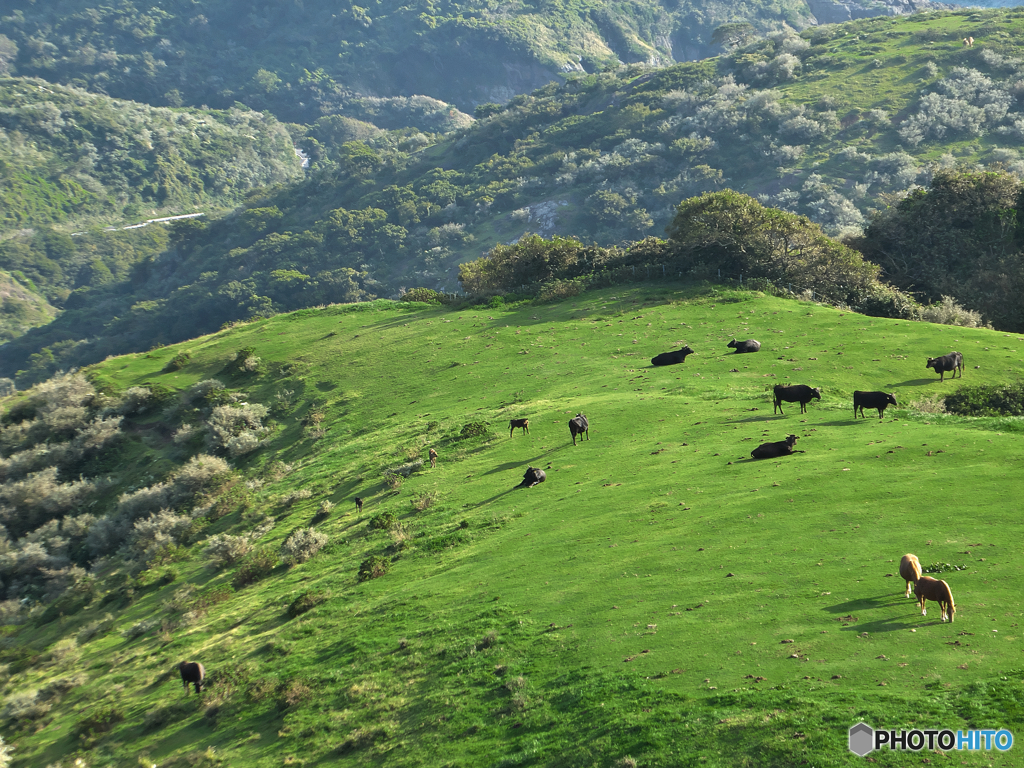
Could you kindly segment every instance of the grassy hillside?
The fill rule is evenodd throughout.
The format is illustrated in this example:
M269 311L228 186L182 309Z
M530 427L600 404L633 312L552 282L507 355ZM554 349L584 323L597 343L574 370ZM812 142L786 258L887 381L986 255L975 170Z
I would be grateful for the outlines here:
M601 290L561 304L505 304L449 310L381 302L303 311L242 325L179 346L108 360L88 372L109 399L134 387L178 391L218 375L248 403L276 404L276 426L264 447L241 455L227 484L195 502L191 530L140 571L116 556L101 560L93 583L25 616L6 602L5 738L16 745L16 765L70 764L78 754L90 764L225 765L555 765L850 765L846 729L862 719L878 727L1021 728L1020 596L1022 529L1015 503L1024 430L1018 418L963 419L935 412L936 397L959 386L924 369L925 357L958 349L965 356L967 383L1000 383L1020 375L1022 337L996 332L869 318L816 305L717 288L668 287ZM172 408L128 419L130 443L92 514L114 509L119 491L158 482L200 448L170 437ZM210 535L252 532L273 560L294 531L313 525L328 541L308 562L277 565L264 579L242 586L239 566L210 566ZM947 574L959 609L952 626L916 611L895 571L907 551L930 563L965 566ZM775 383L806 383L823 389L806 414L773 415L767 389ZM900 404L881 420L851 418L854 389L894 391ZM204 662L212 680L201 698L184 696L172 665L185 658ZM795 433L804 452L780 461L750 461L751 447ZM651 369L648 358L686 342L697 351L681 366ZM949 755L967 765L1016 765L1013 752ZM573 448L565 423L580 410L591 419L590 439ZM391 561L387 574L360 583L356 574L372 556ZM547 482L528 490L514 489L528 465L546 468ZM758 355L725 355L732 337L760 339ZM873 754L886 765L918 764L921 755ZM509 418L529 417L529 435L505 433ZM436 469L425 462L430 446L440 454Z

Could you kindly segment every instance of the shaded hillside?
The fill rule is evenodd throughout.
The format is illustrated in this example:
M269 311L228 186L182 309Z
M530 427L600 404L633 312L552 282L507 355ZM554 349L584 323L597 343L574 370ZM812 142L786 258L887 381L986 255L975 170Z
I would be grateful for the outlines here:
M229 107L236 101L274 112L280 119L307 123L326 113L356 116L376 106L386 120L393 107L387 99L421 94L448 102L471 114L476 104L505 101L576 70L592 72L617 61L665 64L707 57L721 49L711 41L714 29L727 22L747 22L748 34L811 24L812 16L802 0L680 3L651 0L620 4L599 0L548 3L460 1L442 4L385 2L363 7L350 2L273 4L258 6L233 0L165 1L151 5L129 2L99 8L81 0L63 0L53 3L25 4L2 18L6 43L0 46L0 65L20 74L81 85L110 95L155 104Z
M21 335L30 328L46 324L51 321L56 314L56 309L34 290L6 271L0 270L0 340L8 341Z
M299 180L303 174L288 132L273 117L237 107L224 112L159 108L88 93L76 88L51 85L39 79L0 78L0 231L54 223L149 218L158 212L187 213L196 210L221 209L238 203L250 189Z
M557 302L442 308L384 301L303 311L239 325L185 344L105 361L83 375L64 376L0 404L0 555L4 740L14 745L15 768L88 762L152 766L442 765L823 765L847 763L847 730L859 720L909 728L925 720L945 728L1016 728L1024 689L1019 672L1023 527L1015 498L1024 473L1021 418L960 418L942 412L943 399L960 385L924 368L926 354L956 348L965 355L967 384L999 385L1021 374L1019 340L998 332L865 317L816 304L715 287L666 284L653 289L619 286ZM951 585L958 610L952 625L919 611L895 573L905 551ZM806 412L772 413L771 386L793 382L822 388ZM863 420L849 412L854 390L892 391L899 405ZM773 461L752 461L752 447L792 434L801 453ZM206 665L203 695L184 695L175 665L185 659ZM686 342L696 351L681 365L654 369L650 357ZM1012 764L1014 752L952 753L967 765ZM589 417L589 438L573 447L566 421L580 411ZM758 338L761 352L736 356L726 345L730 338ZM515 489L529 465L545 469L547 481L531 489ZM885 765L920 765L920 753L875 755ZM952 504L935 503L943 477L957 477ZM519 418L529 418L529 433L505 431Z

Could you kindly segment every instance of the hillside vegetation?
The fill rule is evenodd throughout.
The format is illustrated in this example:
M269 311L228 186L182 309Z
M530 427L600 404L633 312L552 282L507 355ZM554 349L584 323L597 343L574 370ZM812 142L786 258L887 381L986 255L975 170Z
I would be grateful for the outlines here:
M980 187L999 193L982 197L981 218L959 216L956 254L943 259L943 275L897 269L883 242L857 243L903 291L916 292L925 303L949 297L1007 330L1021 330L1019 308L1011 297L1020 272L1015 199L1020 191L1019 139L1021 66L1015 46L1023 30L1020 10L1006 9L881 18L771 35L716 59L662 68L634 65L593 74L578 73L500 106L480 107L478 121L444 138L411 130L383 131L368 123L335 114L316 119L297 140L310 157L311 171L301 183L251 194L240 211L220 220L175 225L168 250L139 264L129 278L98 287L77 310L5 347L0 374L30 383L64 368L213 331L221 325L307 306L398 295L407 287L458 290L458 266L531 233L578 237L582 243L617 244L664 233L682 199L727 188L753 196L762 204L809 217L834 237L887 229L894 202L942 179L969 180L986 168L1000 180ZM924 259L942 235L937 229L915 245L902 238L901 253ZM970 198L978 185L957 181L943 186ZM976 39L973 48L962 45L967 32ZM994 252L987 247L996 234L1002 239Z
M0 38L0 69L83 87L121 98L158 105L208 105L227 110L236 100L292 122L309 123L327 113L374 121L379 127L426 126L439 110L422 109L424 97L451 103L470 114L480 102L502 102L573 72L593 72L618 61L668 64L710 56L722 49L713 32L728 21L741 30L740 38L790 25L802 29L814 18L801 0L759 0L691 2L581 0L538 3L471 0L444 3L387 1L361 7L351 2L266 4L258 7L235 0L165 1L150 5L132 1L98 7L83 0L63 0L59 3L25 4L2 17L4 38Z
M1024 688L1019 655L1021 526L1015 503L1024 430L1018 417L959 418L941 412L960 380L940 383L924 359L956 348L964 354L966 384L1002 384L1020 377L1022 337L999 332L868 317L816 304L721 288L669 285L606 288L554 304L493 299L488 306L449 308L381 301L297 312L240 325L185 344L109 360L3 401L0 503L8 532L3 560L5 739L15 746L15 765L139 762L161 765L473 765L846 765L848 726L1019 729ZM950 582L958 609L953 625L919 614L894 572L908 550ZM773 415L769 391L778 382L820 386L823 399ZM853 419L850 396L855 389L893 391L899 403L879 418ZM751 447L796 433L802 453L777 461L749 461ZM174 664L201 660L210 678L202 696L184 697ZM652 369L648 358L686 343L697 351L683 365ZM972 765L1012 765L1014 752L957 753L947 757ZM566 422L581 410L590 418L590 439L572 447ZM528 465L546 469L547 482L528 490L514 489ZM758 354L725 355L730 338L761 340ZM918 764L922 755L879 753L872 757L891 765ZM505 434L509 418L530 418L529 434Z
M54 223L149 218L159 213L181 213L234 206L252 189L299 180L303 173L288 132L271 116L236 107L225 112L159 108L97 95L77 88L54 85L38 79L0 78L0 232Z

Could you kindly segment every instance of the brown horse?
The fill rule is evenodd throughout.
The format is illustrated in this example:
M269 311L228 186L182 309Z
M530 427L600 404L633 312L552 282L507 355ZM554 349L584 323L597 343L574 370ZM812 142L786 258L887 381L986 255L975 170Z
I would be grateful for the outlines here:
M927 615L925 604L928 599L939 602L942 621L945 622L948 615L951 624L954 619L954 614L956 609L950 588L945 581L937 580L927 576L921 576L915 585L914 591L923 615Z
M907 554L902 557L899 567L899 575L906 580L906 588L905 597L910 598L912 586L922 577L922 569L918 558L912 554Z

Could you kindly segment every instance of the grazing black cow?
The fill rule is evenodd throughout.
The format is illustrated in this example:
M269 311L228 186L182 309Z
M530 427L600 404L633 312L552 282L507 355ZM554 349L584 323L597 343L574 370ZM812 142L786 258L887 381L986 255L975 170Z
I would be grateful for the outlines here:
M821 399L821 392L820 388L812 388L806 385L777 385L773 387L774 399L774 405L777 412L784 414L782 407L782 402L799 402L801 407L801 413L806 413L806 405L813 399Z
M863 411L865 407L877 409L880 420L883 418L884 410L890 405L899 406L893 394L876 391L855 391L853 395L855 419L859 410L862 417L866 418Z
M940 373L940 382L944 381L944 373L953 371L951 378L956 378L956 374L959 369L961 379L964 366L963 361L963 357L961 353L954 351L946 355L936 358L927 358L926 368L931 368Z
M687 355L695 353L689 346L685 346L677 351L662 353L651 359L652 366L662 366L683 363Z
M744 341L738 341L734 339L726 346L730 348L734 348L736 353L749 353L758 352L760 349L760 342L752 339Z
M589 424L587 419L582 413L578 413L575 417L571 418L568 423L574 446L576 445L576 436L585 434L588 441L589 439Z
M795 452L794 447L798 438L796 435L789 435L786 440L761 444L751 452L751 457L755 459L777 458L790 455Z
M516 487L523 488L530 488L546 480L546 475L544 471L538 468L533 468L531 465L527 470L520 485Z
M519 419L510 419L510 437L512 437L515 428L521 428L524 435L529 433L529 418L521 418Z
M201 693L202 682L205 676L205 670L202 664L197 662L181 662L178 667L187 696L189 692L189 684L193 683L197 694Z

